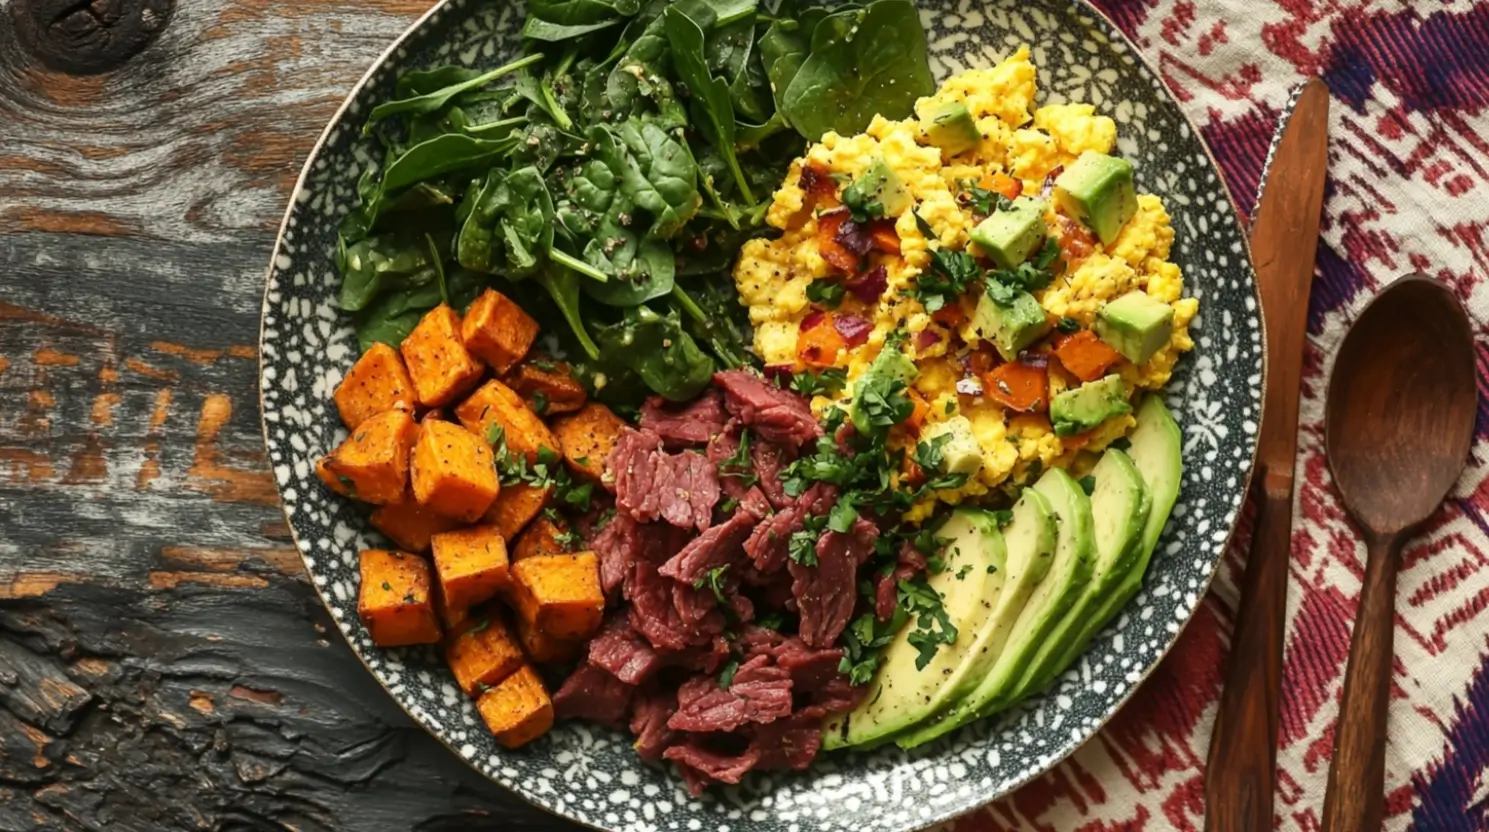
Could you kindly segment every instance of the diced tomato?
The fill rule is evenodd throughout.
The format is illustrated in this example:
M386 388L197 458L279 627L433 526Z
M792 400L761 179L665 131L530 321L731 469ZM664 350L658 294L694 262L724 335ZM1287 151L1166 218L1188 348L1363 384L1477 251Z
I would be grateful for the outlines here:
M894 220L885 219L872 221L869 226L871 243L874 249L883 253L897 255L901 253L900 239L896 230Z
M1020 361L1015 361L1000 365L983 376L985 395L1012 410L1023 412L1044 412L1048 406L1048 377L1047 368Z
M798 334L796 351L798 358L805 367L818 370L833 366L840 352L847 347L847 343L834 324L830 313L814 313L804 320Z
M1104 375L1109 368L1121 360L1122 356L1088 329L1080 331L1057 339L1054 351L1056 357L1067 371L1083 382L1096 380Z
M954 331L959 329L967 322L968 318L966 311L959 303L952 303L943 306L931 315L933 321Z
M816 239L820 255L830 265L849 274L855 274L859 269L862 257L843 245L839 238L839 230L844 223L851 221L850 212L844 208L819 215Z
M1023 192L1023 182L1002 172L984 175L978 186L996 192L1008 199L1017 199Z

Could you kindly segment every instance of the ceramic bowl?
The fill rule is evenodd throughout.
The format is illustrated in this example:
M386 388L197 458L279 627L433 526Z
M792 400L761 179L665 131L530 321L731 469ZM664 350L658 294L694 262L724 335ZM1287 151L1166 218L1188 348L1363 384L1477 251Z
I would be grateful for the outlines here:
M1170 93L1115 27L1088 7L1059 0L919 0L937 78L993 63L1028 42L1039 70L1040 103L1086 102L1118 121L1118 154L1134 162L1139 190L1162 196L1175 222L1173 255L1201 309L1191 327L1196 347L1181 363L1165 395L1183 430L1185 465L1181 494L1140 593L1053 688L1001 718L976 723L921 750L823 754L806 773L752 775L739 785L692 798L672 773L641 764L625 735L582 724L561 724L542 740L516 752L499 748L435 651L375 648L356 615L357 550L382 544L357 506L324 490L313 473L314 460L345 438L330 394L357 356L357 341L336 303L339 278L334 261L337 223L354 202L358 173L380 153L359 129L372 105L390 96L398 74L446 62L494 67L518 49L521 3L445 0L414 24L371 68L330 123L303 169L270 266L263 306L261 383L264 432L283 506L310 577L353 650L412 717L480 772L538 806L578 822L607 829L812 830L895 832L919 828L984 805L1046 771L1093 735L1135 690L1177 638L1205 591L1232 531L1253 466L1264 362L1259 307L1245 236L1216 165Z

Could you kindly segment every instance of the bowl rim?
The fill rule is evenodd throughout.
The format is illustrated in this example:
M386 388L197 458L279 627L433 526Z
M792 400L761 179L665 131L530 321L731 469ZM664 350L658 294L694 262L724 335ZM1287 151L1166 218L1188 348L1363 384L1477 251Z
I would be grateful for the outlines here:
M1251 443L1251 454L1240 482L1242 499L1231 519L1225 539L1196 592L1197 604L1180 622L1142 673L1078 741L1070 741L1059 753L1048 758L1043 766L1007 783L1000 792L978 796L972 804L943 811L925 820L927 827L945 823L983 808L1050 772L1095 738L1126 705L1166 658L1194 618L1194 612L1207 595L1234 540L1253 487L1260 446L1259 432ZM258 377L259 420L266 456L272 450L264 404L264 333L270 305L269 292L291 218L299 202L299 196L324 146L369 81L409 39L456 0L438 0L412 22L369 64L329 119L308 154L291 191L265 271L259 323ZM1086 13L1105 26L1108 37L1116 37L1159 86L1195 137L1231 209L1230 221L1235 223L1242 248L1242 261L1256 305L1261 372L1258 385L1264 390L1270 365L1265 310L1255 271L1250 236L1254 215L1245 223L1231 187L1202 132L1149 58L1112 18L1088 0L1067 0L1068 5ZM367 661L338 622L335 631L370 676L407 717L485 781L542 812L599 832L609 832L609 828L559 811L497 781L455 748L450 740L415 716ZM314 576L294 523L281 498L279 505L306 576ZM1279 113L1277 130L1289 119L1296 96L1292 94ZM309 583L326 611L332 609L324 589L312 579ZM1260 188L1264 188L1276 141L1275 131L1262 172ZM1263 403L1257 403L1259 419Z

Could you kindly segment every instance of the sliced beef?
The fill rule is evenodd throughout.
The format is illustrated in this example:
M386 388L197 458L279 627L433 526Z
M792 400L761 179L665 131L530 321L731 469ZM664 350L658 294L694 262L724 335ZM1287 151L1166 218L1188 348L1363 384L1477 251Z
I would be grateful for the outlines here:
M628 617L634 630L640 633L657 649L663 651L678 651L688 647L706 644L707 640L697 641L693 627L685 623L679 613L673 597L673 589L677 582L658 574L655 565L646 561L638 561L633 565L631 578L625 593L630 602Z
M715 467L722 493L735 500L740 500L754 483L755 476L752 468L747 463L742 470L732 461L739 451L740 441L737 432L726 431L715 436L710 442L706 450L706 456Z
M763 439L796 448L822 435L822 431L812 414L808 403L803 397L776 387L757 375L743 370L726 370L715 374L714 383L723 389L726 409Z
M658 569L661 574L690 585L705 579L711 570L740 562L744 555L743 545L756 526L757 517L742 508L721 524L709 528L686 545Z
M774 662L774 657L781 644L786 640L778 631L755 626L744 627L737 640L737 644L743 652L746 658L752 658L757 655L769 656Z
M787 670L791 675L794 688L798 693L814 693L824 690L836 679L843 678L838 668L844 652L837 648L815 648L808 645L798 636L785 639L772 653L773 659L777 666Z
M599 560L601 584L605 594L610 595L616 592L630 575L632 567L640 557L645 545L643 528L628 513L618 512L587 542Z
M607 619L601 630L588 644L588 662L607 671L621 681L630 685L639 685L650 679L661 666L661 657L632 627L628 617L621 613L613 613Z
M660 397L649 397L643 404L640 414L640 425L643 430L651 431L660 437L666 447L672 450L708 444L713 437L722 433L728 418L721 393L711 389L690 402L679 405L670 403Z
M661 505L661 493L657 490L658 480L670 476L672 468L663 465L662 445L660 437L651 432L626 429L618 439L606 463L614 481L617 508L628 513L635 519L643 522L657 520Z
M743 775L755 767L759 760L759 751L747 748L743 753L733 755L711 750L701 745L695 739L688 742L670 747L663 753L663 757L675 763L691 794L696 797L702 794L710 784L717 782L737 784Z
M817 563L811 567L789 560L787 567L793 578L792 590L797 602L800 615L800 636L809 646L823 648L831 646L850 620L856 601L856 574L859 564L872 553L875 531L873 524L859 518L848 533L825 531L816 544Z
M795 504L802 508L806 516L822 516L828 514L838 499L838 489L829 483L819 482L813 482L797 499Z
M639 755L645 760L654 761L660 760L664 751L677 741L677 734L667 727L667 722L676 710L676 694L674 690L660 686L652 686L637 693L630 719L630 728L636 739L633 745Z
M812 763L820 748L822 732L822 719L826 712L820 708L810 707L786 718L752 728L749 750L758 753L758 768L772 770L804 770Z
M700 732L730 732L748 723L766 723L790 714L792 707L792 684L789 671L771 666L769 656L756 656L738 668L728 689L722 689L716 676L698 675L684 683L678 693L678 711L669 719L668 727L677 730Z
M665 654L663 658L668 667L680 667L708 674L716 674L731 657L731 646L729 641L721 634L715 636L706 645L691 647L681 651Z
M811 702L831 712L840 712L849 711L857 707L869 686L853 686L846 675L839 674L826 682L821 688L811 692Z
M927 567L925 556L917 549L911 541L905 541L897 554L897 563L890 573L878 576L875 591L875 614L879 621L887 621L893 616L898 602L897 593L899 581L909 579L924 572Z
M776 509L783 509L793 502L792 498L786 494L781 473L785 466L794 460L796 455L790 448L757 439L751 443L748 450L755 475L765 495Z
M788 548L790 535L802 527L804 512L800 507L795 505L785 508L756 525L744 543L744 550L758 574L768 576L782 569L788 560Z
M714 466L700 453L689 450L676 455L664 456L657 465L658 476L655 485L659 492L660 517L678 528L695 528L701 531L708 529L712 521L713 508L720 498L720 486Z
M672 580L672 599L684 637L691 644L698 645L723 632L727 622L711 589Z
M608 671L593 664L586 663L572 673L553 697L555 716L562 719L577 718L611 726L623 725L634 688L618 679Z

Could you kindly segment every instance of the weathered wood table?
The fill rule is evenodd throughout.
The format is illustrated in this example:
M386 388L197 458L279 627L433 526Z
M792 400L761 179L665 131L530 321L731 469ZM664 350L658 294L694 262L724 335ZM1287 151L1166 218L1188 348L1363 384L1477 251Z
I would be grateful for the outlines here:
M260 434L256 348L263 279L275 233L299 168L326 122L362 71L431 0L179 0L0 0L0 830L398 830L571 828L488 783L411 722L352 656L306 581L278 504Z

